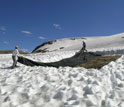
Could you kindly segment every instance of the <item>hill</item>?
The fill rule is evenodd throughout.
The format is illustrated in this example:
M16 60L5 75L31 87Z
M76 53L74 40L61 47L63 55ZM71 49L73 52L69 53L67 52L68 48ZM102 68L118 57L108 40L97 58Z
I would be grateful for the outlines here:
M121 50L119 49L123 50L124 48L124 33L119 33L121 34L110 35L112 36L107 36L91 37L84 37L72 38L68 38L60 39L52 41L46 42L38 46L32 51L33 53L42 52L42 53L44 52L59 51L67 51L76 50L80 50L82 46L82 42L83 40L86 41L87 45L87 49L90 50L96 50L98 51L102 49L103 50Z

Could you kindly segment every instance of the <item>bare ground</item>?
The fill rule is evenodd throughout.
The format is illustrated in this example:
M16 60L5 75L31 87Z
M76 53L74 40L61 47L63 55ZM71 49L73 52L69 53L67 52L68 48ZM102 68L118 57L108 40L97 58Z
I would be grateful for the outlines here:
M92 68L99 69L105 65L109 64L111 61L114 61L121 57L121 55L115 55L111 56L99 56L85 63L78 65L76 66L79 67L83 67L88 69Z

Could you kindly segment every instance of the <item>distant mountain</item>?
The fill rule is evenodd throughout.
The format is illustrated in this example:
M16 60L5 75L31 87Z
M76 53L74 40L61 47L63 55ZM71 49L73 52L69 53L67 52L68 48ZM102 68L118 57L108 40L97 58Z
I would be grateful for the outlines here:
M0 54L12 54L13 50L0 50ZM20 54L28 54L28 52L23 51L19 51Z
M87 47L87 49L94 49L109 48L115 48L124 47L124 33L119 33L121 34L117 34L109 36L105 36L89 37L80 37L68 38L60 39L52 41L46 42L38 46L32 51L33 53L40 52L44 52L59 51L67 51L76 50L80 50L82 46L82 42L83 40L86 41Z

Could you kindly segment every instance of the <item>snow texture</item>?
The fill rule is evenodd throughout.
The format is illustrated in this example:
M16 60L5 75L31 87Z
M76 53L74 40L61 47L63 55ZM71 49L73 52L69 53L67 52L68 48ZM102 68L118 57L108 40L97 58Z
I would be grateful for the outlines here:
M1 54L0 57L0 107L124 107L124 55L120 58L115 61L116 62L111 62L103 67L99 70L95 69L86 69L82 67L58 67L60 68L49 67L33 66L35 67L25 66L18 63L18 67L11 69L12 61L11 54ZM76 38L55 40L52 44L47 44L43 46L38 48L37 50L42 50L46 49L49 51L59 50L58 51L52 52L32 54L28 54L23 57L25 57L35 61L42 62L53 62L61 60L61 59L70 57L74 55L77 51L81 49L82 45L82 40L86 40L88 52L89 51L95 52L103 55L124 54L124 33L113 35L112 36L96 37Z
M14 68L16 69L11 69L10 67L12 64L11 54L7 55L4 54L0 56L0 107L124 107L124 56L123 56L114 62L112 62L107 65L103 67L99 70L95 69L87 69L80 67L73 67L75 68L67 67L61 67L57 68L51 67L44 67L38 66L40 67L34 66L35 67L25 66L23 65L18 63L19 67ZM60 60L74 55L76 51L63 51L61 52L51 52L43 54L42 53L34 54L28 54L24 56L31 59L42 62L51 62Z

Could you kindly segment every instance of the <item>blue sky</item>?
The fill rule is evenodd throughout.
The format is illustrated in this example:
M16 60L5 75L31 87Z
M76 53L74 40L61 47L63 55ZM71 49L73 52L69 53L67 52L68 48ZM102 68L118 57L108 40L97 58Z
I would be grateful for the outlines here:
M124 32L124 0L0 0L0 50L13 49L15 45L17 45L22 49L28 50L29 52L33 50L36 46L42 44L43 42L62 38L75 37L97 36L104 36L111 35Z

